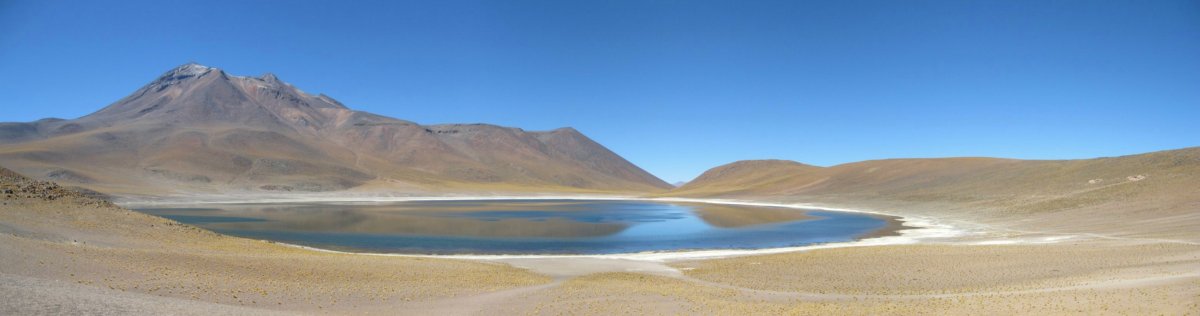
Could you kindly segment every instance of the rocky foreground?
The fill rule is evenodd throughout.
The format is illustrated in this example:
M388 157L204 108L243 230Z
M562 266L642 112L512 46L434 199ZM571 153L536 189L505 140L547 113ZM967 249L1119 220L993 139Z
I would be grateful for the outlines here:
M567 273L540 274L494 262L324 253L217 234L161 218L130 211L74 191L0 169L0 314L340 314L853 314L1176 314L1197 314L1200 309L1200 246L1186 240L1138 238L1104 238L1082 235L1052 244L980 245L958 239L918 245L841 248L771 255L670 263L652 274L625 271L621 264L598 270L570 269L576 263L547 261L543 265L565 265ZM1036 240L1037 232L1019 233L1007 231L1004 240Z

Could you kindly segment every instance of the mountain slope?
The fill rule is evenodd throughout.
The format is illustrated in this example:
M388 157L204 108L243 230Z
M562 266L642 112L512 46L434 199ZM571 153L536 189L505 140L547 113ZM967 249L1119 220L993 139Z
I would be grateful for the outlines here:
M926 196L942 196L950 198L962 198L984 196L1008 196L1028 194L1034 191L1043 194L1057 194L1102 188L1120 183L1138 182L1142 184L1188 179L1200 174L1200 147L1127 156L1077 160L1024 160L989 158L960 158L892 159L857 162L828 167L811 166L789 161L740 161L711 169L684 186L671 191L671 195L708 196L829 195L834 194L879 195L917 199Z
M670 186L571 128L540 132L482 124L423 125L350 109L328 96L307 94L269 74L257 78L228 75L220 69L188 63L167 72L130 95L94 113L74 120L47 119L26 123L0 123L0 164L40 177L109 193L162 195L186 193L245 191L325 191L350 189L395 192L462 191L659 191Z
M1021 160L986 158L895 159L858 162L828 167L815 167L787 161L744 161L713 168L687 184L665 194L669 196L692 197L715 197L813 203L887 211L896 210L945 218L960 218L973 222L1034 222L1041 226L1073 229L1090 225L1086 230L1149 234L1170 231L1193 231L1200 222L1200 147L1188 148L1127 156L1077 160Z

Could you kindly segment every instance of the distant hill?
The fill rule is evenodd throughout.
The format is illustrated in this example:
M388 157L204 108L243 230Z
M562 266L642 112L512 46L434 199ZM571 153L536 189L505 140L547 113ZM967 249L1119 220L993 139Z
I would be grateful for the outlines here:
M1097 225L1087 229L1123 232L1152 231L1146 225L1160 227L1162 231L1190 231L1200 223L1200 147L1189 148L1126 156L1076 160L1024 160L989 158L892 159L857 162L828 167L820 167L782 160L740 161L710 169L694 180L665 194L667 196L748 199L812 203L885 210L903 210L908 213L927 214L943 218L989 218L1040 222L1044 226Z
M323 191L346 190L409 191L505 191L654 192L672 187L575 130L568 128L540 132L483 124L424 125L351 109L326 95L305 93L271 74L255 77L231 76L220 69L190 63L171 70L126 97L90 115L71 120L47 119L25 123L0 123L0 164L37 177L107 193L156 195L240 191Z
M762 160L740 161L712 168L687 184L672 191L673 195L706 196L751 196L833 194L864 194L914 197L933 195L952 196L1022 194L1035 189L1043 193L1060 193L1100 189L1119 183L1138 182L1149 183L1182 177L1189 178L1200 169L1200 147L1127 156L1078 160L1025 160L990 158L887 159L850 163L829 167L819 167L786 160Z

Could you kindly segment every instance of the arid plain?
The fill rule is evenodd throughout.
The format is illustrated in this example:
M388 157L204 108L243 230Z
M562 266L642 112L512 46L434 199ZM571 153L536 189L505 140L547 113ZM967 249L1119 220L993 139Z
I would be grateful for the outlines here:
M2 235L4 313L116 313L253 314L289 313L384 314L407 312L462 314L746 314L897 314L930 313L1009 314L1196 314L1200 307L1200 247L1195 229L1197 149L1190 149L1097 161L1060 162L1066 164L1121 164L1147 171L1143 179L1109 167L1113 174L1049 175L1025 188L1042 194L1006 193L1019 203L957 196L943 200L919 200L879 194L872 198L826 195L823 205L878 210L897 215L933 218L963 230L960 236L922 240L914 244L831 248L775 254L696 260L669 260L665 263L596 259L589 262L545 260L541 263L379 256L322 252L217 234L124 209L48 183L31 180L6 171L3 186L7 190L0 215ZM1086 198L1095 190L1053 191L1055 177L1082 179L1082 189L1092 178L1109 180L1108 192L1081 205L1062 202ZM739 198L782 203L812 201L821 195Z

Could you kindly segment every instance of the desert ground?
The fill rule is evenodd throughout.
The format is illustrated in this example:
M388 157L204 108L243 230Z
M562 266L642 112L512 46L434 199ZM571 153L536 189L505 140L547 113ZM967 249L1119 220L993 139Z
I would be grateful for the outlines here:
M334 253L221 235L157 217L141 214L49 183L32 180L3 169L0 184L0 314L239 314L801 314L1034 314L1199 315L1200 306L1200 231L1189 225L1110 223L1092 218L1071 221L1061 214L1027 214L1022 222L984 212L962 212L943 220L964 232L957 236L925 239L906 244L826 248L762 255L699 259L643 260L603 258L533 258L502 260L452 259ZM955 209L942 203L887 203L877 200L843 207L878 210L901 216L938 218L937 209ZM1105 204L1073 211L1073 215L1110 212ZM769 203L800 203L780 198L762 198ZM824 205L837 208L839 201L827 200ZM1175 212L1194 218L1195 210Z

